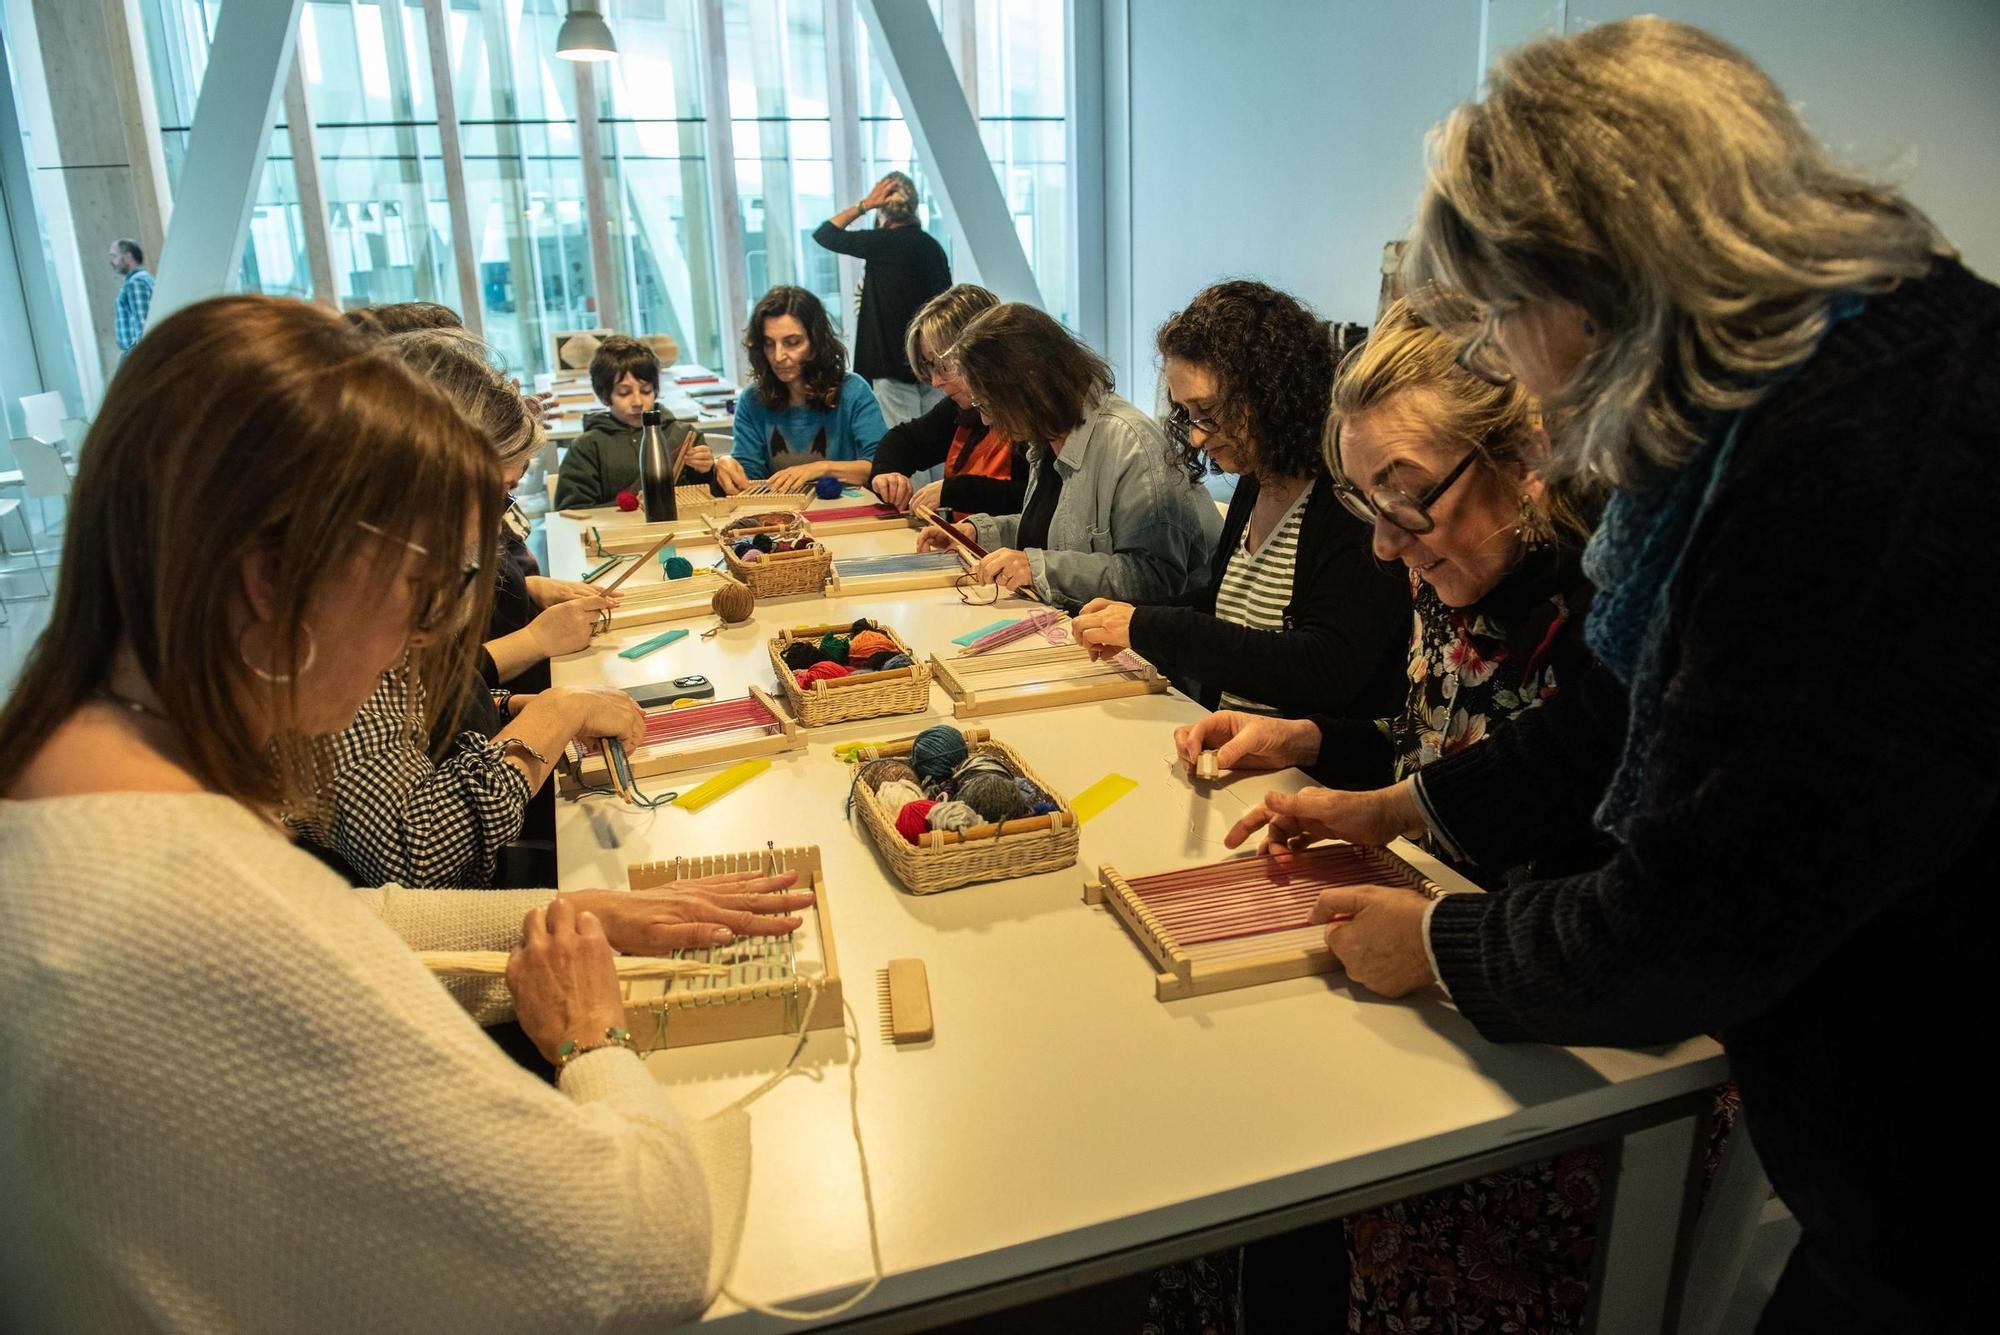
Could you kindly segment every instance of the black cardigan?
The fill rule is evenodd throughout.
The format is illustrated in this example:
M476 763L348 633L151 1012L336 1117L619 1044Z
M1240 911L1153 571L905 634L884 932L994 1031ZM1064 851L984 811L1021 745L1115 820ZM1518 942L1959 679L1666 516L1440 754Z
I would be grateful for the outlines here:
M1672 590L1667 675L1643 793L1615 857L1595 871L1484 896L1448 896L1433 912L1429 940L1455 1005L1490 1039L1642 1046L1716 1032L1728 1050L1749 1126L1771 1180L1805 1229L1792 1279L1871 1329L1961 1330L1985 1269L1985 1232L1955 1224L1973 1197L1986 1115L1975 1092L1991 998L1986 908L1993 848L2000 845L2000 717L1979 684L2000 660L2000 548L1990 531L2000 491L2000 290L1942 259L1924 281L1907 282L1832 329L1815 357L1750 413ZM1623 734L1588 698L1562 696L1424 773L1430 803L1453 838L1481 861L1503 866L1533 847L1538 827L1594 805Z
M945 463L954 434L966 415L948 398L924 414L891 427L876 445L870 478L891 472L908 476ZM944 478L940 504L959 514L1019 514L1030 477L1025 446L1017 441L1012 448L1010 477L1005 480L976 475L962 475ZM977 412L970 413L971 422L979 421Z
M1372 558L1368 529L1344 511L1333 495L1330 477L1322 473L1313 486L1301 522L1291 601L1286 605L1284 631L1257 630L1215 617L1216 596L1232 552L1239 546L1260 489L1255 475L1242 476L1231 501L1206 582L1182 604L1136 607L1129 630L1132 648L1166 674L1198 684L1190 693L1213 710L1225 689L1294 717L1316 712L1386 715L1401 700L1411 601L1405 578L1385 570Z

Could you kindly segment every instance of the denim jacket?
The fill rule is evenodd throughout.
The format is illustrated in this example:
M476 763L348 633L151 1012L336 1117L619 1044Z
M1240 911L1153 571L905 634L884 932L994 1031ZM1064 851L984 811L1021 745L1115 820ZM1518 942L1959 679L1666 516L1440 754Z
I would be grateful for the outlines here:
M1220 515L1206 493L1170 462L1161 429L1151 418L1119 396L1108 394L1089 409L1082 425L1071 433L1055 462L1064 484L1050 523L1048 548L1027 551L1035 592L1055 603L1080 604L1099 596L1142 604L1174 599L1206 578L1208 559L1221 526ZM977 541L988 550L1015 546L1020 515L972 516ZM1046 444L1029 445L1030 478L1027 497L1033 497Z

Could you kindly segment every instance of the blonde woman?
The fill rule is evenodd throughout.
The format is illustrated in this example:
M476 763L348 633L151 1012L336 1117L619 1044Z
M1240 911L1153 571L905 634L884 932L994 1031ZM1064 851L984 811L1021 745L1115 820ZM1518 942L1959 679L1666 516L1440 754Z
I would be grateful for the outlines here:
M1387 889L1330 894L1329 942L1356 982L1394 997L1438 982L1489 1039L1644 1046L1714 1032L1727 1048L1756 1148L1804 1233L1762 1321L1764 1331L1970 1330L1989 1247L1982 1229L1962 1227L1965 1148L1985 1131L1965 1093L1961 1018L1985 1012L1987 952L1976 906L2000 823L2000 722L1950 678L1951 667L2000 662L2000 633L1986 608L2000 579L1991 512L2000 481L2000 290L1969 273L1905 197L1832 164L1777 87L1747 57L1696 28L1636 18L1528 46L1499 62L1484 101L1458 109L1431 137L1430 173L1406 265L1412 287L1463 290L1470 304L1436 301L1437 319L1463 322L1471 368L1534 390L1551 406L1555 469L1614 489L1585 561L1597 587L1588 640L1627 689L1629 725L1607 732L1555 703L1407 783L1273 819L1272 838L1381 837L1430 822L1478 860L1510 860L1554 814L1590 808L1619 848L1592 872L1432 903ZM1581 788L1570 755L1613 756L1610 783ZM1861 1054L1892 1054L1890 1073L1855 1066Z
M612 919L613 896L352 889L288 843L273 813L311 803L322 779L315 741L345 727L387 669L411 655L435 682L468 680L472 641L456 632L481 618L502 492L491 450L448 401L329 312L303 303L238 295L175 312L120 365L84 451L52 619L0 718L0 913L0 1178L7 1182L9 1226L0 1232L0 1325L42 1332L657 1329L692 1317L707 1303L712 1206L694 1135L625 1041L612 949L638 923ZM479 1013L513 1011L538 1048L562 1068L556 1089L513 1065L417 959L411 948L513 950L506 985L466 995Z

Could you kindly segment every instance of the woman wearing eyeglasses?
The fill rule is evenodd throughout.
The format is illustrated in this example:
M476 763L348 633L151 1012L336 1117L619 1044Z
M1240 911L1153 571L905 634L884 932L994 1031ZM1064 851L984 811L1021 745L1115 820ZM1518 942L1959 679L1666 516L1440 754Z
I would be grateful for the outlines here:
M1195 584L1220 526L1214 505L1185 472L1170 466L1157 423L1114 392L1109 365L1047 314L1025 305L1008 302L974 317L955 341L951 358L966 382L973 406L989 425L1012 440L1027 442L1032 473L1019 515L978 515L956 529L988 551L976 571L977 579L1009 591L1029 586L1042 599L1074 607L1099 596L1136 601L1178 597ZM919 538L920 550L943 550L949 539L929 528Z
M698 1136L628 1044L606 904L625 897L351 888L289 843L274 813L311 804L323 781L316 742L344 728L387 670L413 656L427 681L467 681L474 644L454 631L482 620L490 594L464 572L489 558L502 495L491 449L440 394L325 309L270 297L213 298L170 315L117 369L84 452L51 620L0 717L0 915L0 1162L9 1225L0 1231L0 1325L40 1331L121 1331L663 1328L696 1315L708 1301L710 1237L728 1226L729 1194L710 1193ZM443 988L412 949L511 951L504 984ZM519 1069L480 1032L478 1016L509 1012L561 1072L554 1088Z
M1098 597L1075 619L1076 638L1101 657L1132 649L1181 682L1205 705L1261 713L1383 715L1400 698L1409 609L1408 584L1376 566L1363 531L1343 512L1322 458L1321 440L1338 353L1329 327L1294 298L1259 282L1232 280L1207 288L1161 326L1155 338L1172 405L1166 424L1172 460L1198 478L1209 464L1239 478L1205 582L1182 600L1141 605Z

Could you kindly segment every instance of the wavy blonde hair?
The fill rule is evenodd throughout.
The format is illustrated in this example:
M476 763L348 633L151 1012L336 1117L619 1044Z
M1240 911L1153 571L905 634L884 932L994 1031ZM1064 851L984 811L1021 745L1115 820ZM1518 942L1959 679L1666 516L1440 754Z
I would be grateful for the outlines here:
M1557 298L1582 307L1598 332L1598 347L1560 397L1546 401L1558 447L1550 470L1617 486L1643 485L1680 466L1703 435L1703 418L1755 404L1777 374L1808 359L1826 329L1834 296L1879 293L1925 273L1946 248L1930 221L1895 190L1837 169L1766 73L1736 49L1689 25L1644 16L1527 44L1496 63L1485 100L1458 108L1428 136L1428 181L1403 266L1409 290L1436 283L1492 305Z

